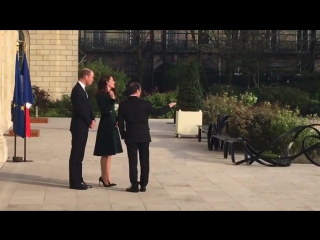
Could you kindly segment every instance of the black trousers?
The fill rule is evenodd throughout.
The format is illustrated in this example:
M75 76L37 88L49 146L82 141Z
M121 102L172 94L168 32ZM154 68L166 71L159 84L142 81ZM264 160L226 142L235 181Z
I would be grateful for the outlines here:
M137 156L139 151L140 169L141 167L140 183L141 187L146 187L148 183L149 179L149 142L144 142L146 143L128 143L126 144L128 157L129 161L129 175L130 181L133 187L138 187L138 170L137 168L138 158Z
M80 185L83 181L82 172L82 163L84 158L86 145L88 136L88 132L85 131L81 132L72 133L72 139L71 144L72 144L70 156L69 161L69 182L70 186L76 186Z

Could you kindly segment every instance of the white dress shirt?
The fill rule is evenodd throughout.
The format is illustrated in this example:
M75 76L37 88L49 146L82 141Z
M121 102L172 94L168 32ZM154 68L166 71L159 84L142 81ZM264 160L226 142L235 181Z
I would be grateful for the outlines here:
M86 91L85 86L81 81L78 81L78 82L84 90L86 93L88 99L88 95Z

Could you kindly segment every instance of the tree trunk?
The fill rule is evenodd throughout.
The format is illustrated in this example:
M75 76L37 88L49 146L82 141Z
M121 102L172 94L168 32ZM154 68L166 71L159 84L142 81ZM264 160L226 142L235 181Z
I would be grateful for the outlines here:
M310 54L309 71L312 72L313 72L315 68L316 56L316 41L317 43L316 36L316 30L311 30L311 34L310 49Z
M230 66L229 61L228 59L224 60L226 61L226 72L227 84L230 85L232 84L232 74L233 72Z
M137 37L137 46L138 46L137 48L138 54L137 58L138 76L140 86L142 86L143 85L142 80L142 76L143 72L142 74L143 69L142 62L142 49L141 38L141 34L140 29Z
M258 86L257 82L256 81L256 74L258 73L254 73L253 75L252 73L252 79L254 84L254 88L257 88Z

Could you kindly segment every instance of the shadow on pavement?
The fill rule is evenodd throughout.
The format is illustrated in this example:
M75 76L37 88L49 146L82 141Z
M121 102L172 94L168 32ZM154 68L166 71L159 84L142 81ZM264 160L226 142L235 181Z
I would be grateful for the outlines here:
M40 186L51 187L56 188L69 189L69 185L68 181L41 177L37 176L15 173L11 173L0 171L0 182L7 182L18 183L22 184ZM124 192L126 188L110 187L106 187L100 186L97 184L92 184L89 182L86 183L90 185L95 189L108 190Z
M67 181L60 180L56 179L45 178L37 176L23 174L15 173L10 173L1 171L0 174L0 182L9 182L16 183L33 185L50 187L61 188L69 189L69 185Z

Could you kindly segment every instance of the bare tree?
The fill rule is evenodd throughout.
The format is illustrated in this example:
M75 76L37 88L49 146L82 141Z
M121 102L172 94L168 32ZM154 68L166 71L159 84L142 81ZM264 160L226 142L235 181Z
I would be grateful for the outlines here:
M149 54L149 44L148 40L150 36L150 34L152 30L118 30L118 32L126 34L128 34L129 42L128 46L134 57L137 65L137 69L138 77L140 85L144 84L143 83L143 75L144 65L147 58L148 60Z
M315 33L315 30L311 30L311 34L307 37L301 37L301 39L297 39L297 30L189 30L192 36L193 42L197 50L197 56L200 61L204 52L209 51L213 53L222 63L222 68L226 71L228 82L230 85L234 74L246 76L253 81L254 85L258 87L257 77L260 71L264 70L275 58L279 57L278 53L297 53L299 48L304 49L306 57L309 58L309 67L312 68L312 65L317 57L315 49L318 38Z

